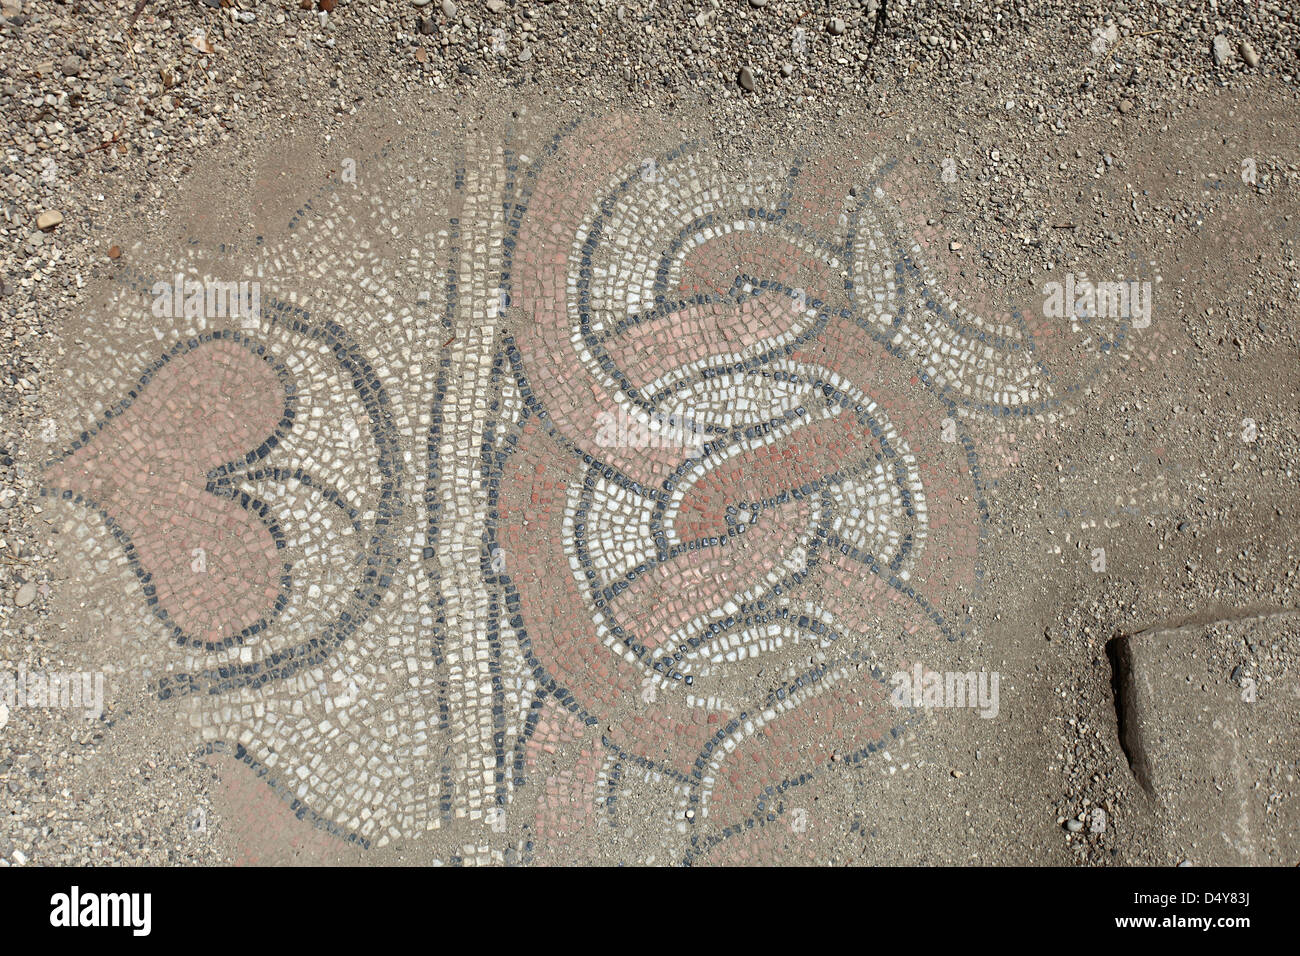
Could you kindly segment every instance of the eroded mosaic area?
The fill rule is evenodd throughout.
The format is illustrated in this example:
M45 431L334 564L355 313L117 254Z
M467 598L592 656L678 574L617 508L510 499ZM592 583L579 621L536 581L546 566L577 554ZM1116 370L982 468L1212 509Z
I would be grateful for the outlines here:
M45 492L59 511L65 553L84 567L82 604L123 609L91 654L173 717L233 782L227 800L244 840L278 861L322 852L322 838L366 852L428 844L446 862L771 862L817 858L818 847L790 836L815 830L821 789L870 765L920 719L890 702L886 675L920 654L936 655L968 638L982 586L981 550L1007 448L1070 409L1078 390L1140 344L1126 323L1059 322L987 307L945 269L912 213L919 186L886 155L862 166L829 155L728 161L698 142L615 115L569 125L535 142L501 130L429 154L398 144L304 203L283 235L228 249L142 250L115 271L98 332L70 362L68 420L53 423ZM213 309L212 282L257 281L256 304L247 294L232 307Z

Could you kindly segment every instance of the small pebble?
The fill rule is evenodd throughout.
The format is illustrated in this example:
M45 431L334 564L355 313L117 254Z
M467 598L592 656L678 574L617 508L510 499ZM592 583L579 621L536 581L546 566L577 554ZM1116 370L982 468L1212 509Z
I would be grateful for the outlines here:
M739 72L737 80L740 86L747 91L752 92L756 89L755 79L753 74L749 67L742 67Z
M1239 53L1246 64L1251 68L1257 67L1259 63L1259 58L1257 53L1253 47L1248 41L1242 40L1239 45Z
M14 603L16 607L25 607L31 604L35 599L37 595L37 585L33 582L26 582L20 587L15 596Z
M831 34L837 36L844 34L846 30L847 26L844 20L839 18L832 18L828 24L828 29Z
M47 210L42 212L37 216L36 223L38 229L48 232L54 229L63 222L63 217L62 213L56 210Z
M1225 35L1219 34L1214 37L1212 44L1212 51L1215 64L1221 66L1226 65L1231 58L1232 52L1231 45Z

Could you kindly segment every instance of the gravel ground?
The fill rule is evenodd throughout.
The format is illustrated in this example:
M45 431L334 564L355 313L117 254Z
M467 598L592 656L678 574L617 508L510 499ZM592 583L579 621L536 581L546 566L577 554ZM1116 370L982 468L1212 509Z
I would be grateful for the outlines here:
M78 291L120 251L115 231L133 216L162 217L199 164L236 163L249 144L309 125L321 135L341 135L364 117L422 101L473 109L491 100L580 101L593 108L709 111L719 129L792 140L815 134L852 141L845 115L915 123L916 135L947 143L963 174L950 227L980 251L981 281L1015 285L1027 261L1042 270L1095 244L1099 256L1121 225L1056 234L1031 214L1049 174L1075 175L1080 190L1140 157L1125 152L1135 130L1177 131L1180 117L1225 101L1247 114L1257 101L1289 113L1292 148L1300 70L1300 11L1285 3L885 2L534 2L530 0L329 0L262 3L221 0L0 0L0 178L4 182L0 287L0 660L58 667L45 652L48 542L34 476L45 418L58 406L48 373L68 344L54 329L83 305ZM69 735L67 721L26 710L0 716L0 780L7 818L0 827L0 864L222 862L226 851L206 826L210 768L190 752L112 743L101 724L87 723ZM1104 637L1180 607L1144 605L1135 585L1109 584L1079 600L1068 594L1046 602L1044 641L1070 644L1071 669L1052 682L1061 747L1054 823L1068 834L1067 860L1105 863L1117 854L1089 828L1096 806L1112 814L1131 792L1111 726L1070 701L1105 698ZM1243 474L1201 493L1199 507L1179 508L1176 535L1214 539L1238 509L1281 515L1286 503L1253 491L1253 477L1282 472L1297 453L1293 430L1252 450ZM1225 597L1294 604L1293 577L1271 576L1280 563L1244 550L1237 581L1187 555L1185 608ZM1188 310L1188 335L1204 356L1242 358L1265 342L1296 351L1293 332L1220 322L1212 299ZM1300 181L1293 151L1254 151L1258 196L1293 192ZM1258 294L1295 301L1294 227L1275 250L1291 274L1261 269ZM1157 209L1172 229L1198 221L1214 202L1190 191ZM103 786L81 792L61 786L48 767L97 761ZM1155 821L1126 844L1123 861L1161 863ZM1233 421L1188 424L1188 441L1209 446ZM1090 153L1066 139L1080 127L1100 132ZM1295 406L1280 398L1276 416L1294 418ZM1034 153L1027 146L1055 140L1060 149ZM107 721L130 720L120 701ZM1208 390L1188 404L1211 408Z

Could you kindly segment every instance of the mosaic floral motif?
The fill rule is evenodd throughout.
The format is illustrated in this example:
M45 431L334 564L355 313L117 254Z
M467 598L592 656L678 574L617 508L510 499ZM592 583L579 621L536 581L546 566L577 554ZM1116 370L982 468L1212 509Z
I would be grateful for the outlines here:
M664 139L619 116L569 127L534 158L485 133L449 167L436 156L416 162L405 147L357 167L363 184L334 183L295 214L287 237L230 256L263 277L260 316L156 318L151 337L122 336L147 311L151 274L123 272L108 311L123 317L70 372L70 393L95 395L45 474L47 494L63 502L77 552L139 608L138 626L104 651L182 715L212 759L261 783L232 785L227 803L269 823L238 828L247 842L281 843L280 860L320 849L304 826L373 851L448 830L449 862L568 862L601 845L623 861L749 862L787 857L792 809L893 742L913 716L890 705L885 678L904 657L962 640L981 589L980 545L990 510L983 445L1007 461L1016 428L1063 413L1082 379L1078 350L1105 352L1025 314L981 315L957 303L914 231L902 172L882 160L862 167L831 157L731 164L703 145L648 146ZM632 822L661 834L650 850L613 839ZM266 793L287 809L284 821L265 814Z
M960 638L977 588L980 527L986 508L974 443L955 423L959 412L1033 414L1055 403L1024 326L994 326L946 304L902 239L882 226L877 168L856 202L844 174L823 163L731 177L688 147L649 160L608 148L629 135L627 123L607 126L600 150L582 136L559 140L526 188L509 277L524 321L506 346L526 402L525 420L503 453L498 544L512 559L510 608L530 660L560 704L601 727L606 778L634 761L681 783L680 809L697 849L741 832L767 817L761 797L835 759L857 762L887 741L900 715L888 707L873 644L891 627L926 640ZM652 430L700 433L702 455L687 442L598 443L592 423L616 416Z
M227 477L234 463L252 464L278 442L277 433L293 422L281 368L273 368L241 340L222 337L168 356L141 379L139 399L125 403L103 428L47 473L47 485L101 506L129 552L136 553L145 590L161 619L173 623L176 640L209 649L241 642L266 626L267 619L282 608L290 585L289 568L277 560L284 538L273 521L265 521L266 507L244 495L233 494ZM196 380L215 385L207 396L186 386Z

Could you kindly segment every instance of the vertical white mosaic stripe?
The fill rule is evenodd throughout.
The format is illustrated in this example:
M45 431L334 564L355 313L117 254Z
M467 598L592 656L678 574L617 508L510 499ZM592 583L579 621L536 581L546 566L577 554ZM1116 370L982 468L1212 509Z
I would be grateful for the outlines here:
M442 474L439 492L442 512L436 549L445 601L448 726L447 759L452 771L452 816L481 821L494 798L496 765L493 738L492 692L488 638L490 597L479 570L489 493L481 474L482 443L489 414L489 395L499 313L497 277L501 274L505 217L502 202L506 165L500 151L481 150L466 163L460 226L457 289L447 386L442 407L444 425L439 454Z

